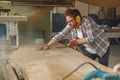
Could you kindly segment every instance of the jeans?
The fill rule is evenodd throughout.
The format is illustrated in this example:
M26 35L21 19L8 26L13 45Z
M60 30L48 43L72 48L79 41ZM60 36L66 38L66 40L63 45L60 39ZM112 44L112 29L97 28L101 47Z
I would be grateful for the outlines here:
M103 66L108 66L109 62L109 58L110 48L108 48L107 52L101 57L97 54L93 54L85 50L84 49L84 53L83 54L88 57L94 60L97 58L98 58L99 63L105 65Z

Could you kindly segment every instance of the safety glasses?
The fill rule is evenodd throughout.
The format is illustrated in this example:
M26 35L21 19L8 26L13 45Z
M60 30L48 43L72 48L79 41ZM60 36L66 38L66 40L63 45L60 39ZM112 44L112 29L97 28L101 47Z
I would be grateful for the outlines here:
M68 21L65 22L68 23L69 23L74 21L74 18Z

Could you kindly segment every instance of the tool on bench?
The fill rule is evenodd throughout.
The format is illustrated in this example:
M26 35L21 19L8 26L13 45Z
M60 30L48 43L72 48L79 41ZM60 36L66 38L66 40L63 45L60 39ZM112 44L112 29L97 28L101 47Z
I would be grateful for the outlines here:
M99 78L103 80L120 80L119 74L117 73L112 72L112 73L105 71L103 71L95 66L95 65L89 62L86 62L80 65L76 68L70 73L63 78L62 80L64 80L70 76L81 67L86 64L89 64L95 68L96 70L93 71L87 74L82 80L90 80L94 78Z
M90 80L94 78L99 78L103 80L120 80L120 78L118 74L116 73L111 73L104 71L103 71L100 69L96 69L96 70L89 73L82 79L85 80Z
M108 72L100 70L102 69L97 68L96 70L89 73L82 79L85 80L91 80L93 78L99 78L103 80L120 80L120 75L119 77L118 71L114 71L114 70L113 68L113 72ZM117 64L116 67L118 66ZM118 69L118 68L117 67L117 69Z

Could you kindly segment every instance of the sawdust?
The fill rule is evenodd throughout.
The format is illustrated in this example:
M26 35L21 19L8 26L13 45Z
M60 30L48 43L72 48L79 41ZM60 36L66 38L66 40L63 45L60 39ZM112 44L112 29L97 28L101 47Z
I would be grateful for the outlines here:
M80 53L66 47L62 48L61 44L60 47L54 47L48 50L44 51L40 51L36 50L37 48L37 46L35 45L23 45L25 46L20 46L18 50L14 51L9 57L9 62L18 72L21 68L26 75L24 76L27 77L28 80L61 80L78 66L83 63L86 62L90 61L94 63L100 67L106 68L91 60L81 54ZM86 65L82 67L77 71L67 78L66 80L81 80L86 74L94 69L93 67L87 64L88 65Z

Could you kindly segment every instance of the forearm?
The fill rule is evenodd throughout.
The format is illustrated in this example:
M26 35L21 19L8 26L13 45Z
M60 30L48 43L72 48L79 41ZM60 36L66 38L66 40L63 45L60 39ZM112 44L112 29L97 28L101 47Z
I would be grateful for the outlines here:
M81 39L77 39L77 43L80 44L86 44L87 42L85 38L79 38Z
M47 44L49 47L55 44L56 43L58 42L54 39L51 39Z

